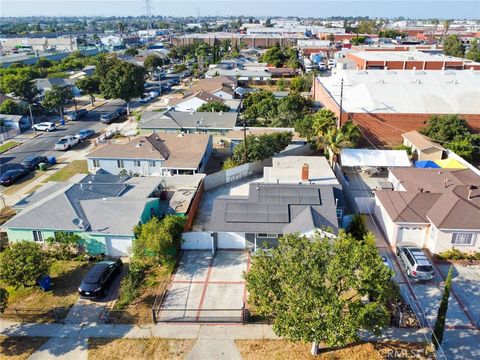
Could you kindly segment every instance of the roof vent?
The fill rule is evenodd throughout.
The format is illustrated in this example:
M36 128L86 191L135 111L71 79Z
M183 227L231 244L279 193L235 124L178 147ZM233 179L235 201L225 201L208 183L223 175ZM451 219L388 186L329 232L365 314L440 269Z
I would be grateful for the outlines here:
M142 144L140 143L139 143L134 146L138 148L142 146Z

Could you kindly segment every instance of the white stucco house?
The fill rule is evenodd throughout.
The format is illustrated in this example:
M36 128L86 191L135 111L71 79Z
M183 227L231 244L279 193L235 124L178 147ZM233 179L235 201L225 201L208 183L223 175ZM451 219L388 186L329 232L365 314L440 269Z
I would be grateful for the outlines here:
M452 169L389 168L389 180L393 186L393 190L375 190L375 202L374 215L386 236L391 246L402 245L412 245L428 249L433 253L439 253L455 248L463 252L472 252L480 250L480 177L470 169L456 170Z

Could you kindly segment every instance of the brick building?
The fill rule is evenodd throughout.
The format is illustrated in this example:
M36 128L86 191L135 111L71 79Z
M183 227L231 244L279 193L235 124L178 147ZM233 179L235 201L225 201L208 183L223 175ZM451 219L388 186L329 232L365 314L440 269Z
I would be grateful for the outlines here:
M458 71L454 70L441 71L431 70L342 70L329 77L317 77L313 84L312 92L315 101L328 108L340 116L340 104L341 82L343 78L343 94L341 123L351 120L360 126L365 137L366 144L385 145L397 145L402 143L401 134L413 130L417 130L425 126L432 114L457 114L466 119L471 130L480 133L480 72L467 70Z
M176 36L171 38L171 42L174 46L191 44L197 42L203 42L209 44L210 46L219 45L225 40L229 40L233 46L243 44L248 47L254 47L267 48L275 46L277 43L282 46L296 46L298 40L304 40L308 37L294 33L290 34L265 34L251 35L223 32L217 32L219 33L192 34Z

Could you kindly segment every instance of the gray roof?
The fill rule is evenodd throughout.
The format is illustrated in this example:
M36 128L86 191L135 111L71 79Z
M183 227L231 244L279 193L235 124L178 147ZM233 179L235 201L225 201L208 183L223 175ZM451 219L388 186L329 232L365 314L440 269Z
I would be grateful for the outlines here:
M317 228L330 227L334 233L338 231L338 225L335 205L334 186L321 185L272 184L251 183L248 197L229 196L217 198L214 203L211 219L207 230L216 231L251 232L287 233L312 231Z
M193 113L170 110L163 113L151 111L144 111L141 120L139 127L145 129L177 129L180 131L184 129L232 129L234 128L238 118L238 113L226 112L195 112Z
M54 85L63 86L71 86L75 85L75 81L71 79L65 78L40 78L34 80L37 87L37 88L41 90L46 88L50 88Z

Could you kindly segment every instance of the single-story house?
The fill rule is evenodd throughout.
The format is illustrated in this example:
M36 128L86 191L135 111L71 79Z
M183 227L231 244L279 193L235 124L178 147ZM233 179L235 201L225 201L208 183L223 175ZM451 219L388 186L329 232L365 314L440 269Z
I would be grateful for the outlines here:
M187 174L194 174L203 172L212 152L212 139L210 135L204 134L190 134L154 133L148 136L141 136L127 143L110 143L100 147L87 155L88 168L90 172L95 173L100 170L107 173L117 175L124 169L129 174L135 174L145 176L151 176Z
M105 174L76 175L70 182L49 182L14 206L18 214L2 226L6 229L9 242L24 240L35 241L40 243L60 232L74 233L80 236L86 251L91 254L103 253L112 256L126 256L130 254L134 235L133 230L135 225L145 223L153 216L162 217L166 214L176 214L190 218L194 201L197 191L202 185L203 175L167 177L131 178Z
M95 71L95 65L87 65L89 66L85 66L82 70L74 72L70 77L69 75L69 79L76 80L84 78L93 76L93 75Z
M230 112L197 112L191 113L172 110L169 110L163 113L151 111L144 111L139 126L141 133L147 132L162 133L177 133L181 132L188 133L203 133L224 134L235 127L238 117L238 113Z
M173 98L169 99L168 104L168 108L173 109L177 111L188 112L195 112L201 106L209 102L218 102L223 104L224 100L221 98L205 91L202 90L194 93L186 93L183 97L179 98ZM231 109L231 111L236 111L236 109Z
M70 87L72 91L75 96L81 95L81 92L75 84L75 80L66 78L40 78L33 80L36 86L40 92L40 97L44 97L46 92L52 89L53 86L55 85L63 87Z
M219 76L212 78L206 78L200 80L187 91L193 93L200 91L207 92L224 100L229 99L234 99L235 95L235 90L237 86L236 78L232 77L224 76Z
M432 141L427 137L421 134L418 131L415 130L402 134L403 140L404 145L412 148L412 154L414 159L418 161L425 161L429 160L434 161L442 159L445 149L440 145Z
M433 254L456 248L464 252L480 251L480 176L470 169L455 170L451 169L417 168L395 168L389 170L389 180L393 186L393 190L375 190L375 204L374 215L384 232L391 246L402 245L412 245L429 249Z
M213 78L217 76L222 76L235 77L239 81L264 81L268 80L272 78L272 74L265 68L259 69L252 68L248 69L241 69L237 68L235 69L231 69L213 68L206 72L205 77L208 78Z
M298 232L310 237L315 231L324 231L330 234L336 234L338 230L338 221L337 217L334 187L326 185L272 184L251 183L248 196L226 196L217 198L214 202L211 220L208 225L208 230L215 233L218 248L246 248L254 250L264 245L273 246L278 245L278 238L285 234Z

